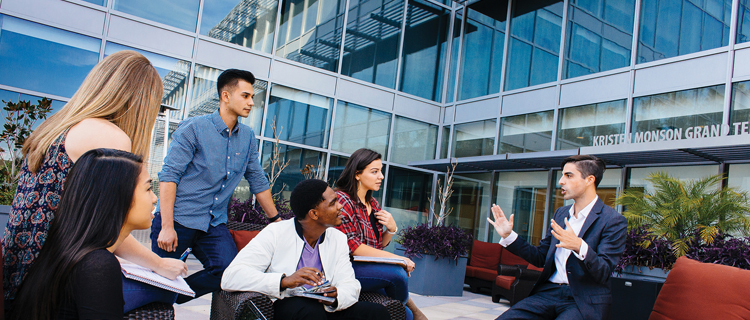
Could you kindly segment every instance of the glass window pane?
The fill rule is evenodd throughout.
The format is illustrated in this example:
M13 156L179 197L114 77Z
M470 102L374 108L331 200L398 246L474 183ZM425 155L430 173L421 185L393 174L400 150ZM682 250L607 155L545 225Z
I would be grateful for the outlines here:
M448 44L447 40L450 24L450 11L439 6L420 0L409 1L407 13L406 27L402 59L401 79L399 89L400 91L434 101L442 101L442 87L446 50Z
M71 97L78 88L94 65L98 62L101 40L65 31L5 15L0 15L0 64L5 71L0 73L0 84L41 92L64 97Z
M498 146L498 154L509 153L521 153L543 151L549 151L551 146L551 138L553 123L553 110L548 111L501 118L500 133L500 140Z
M348 157L335 155L331 154L328 167L328 174L327 179L329 184L332 188L336 186L336 182L342 173L346 163L349 159Z
M347 25L342 68L341 74L390 88L395 88L398 53L403 17L404 4L403 0L371 0L359 2L350 0L350 5Z
M137 16L143 18L175 27L193 32L196 31L197 20L200 0L113 0L113 9Z
M198 116L212 113L218 109L220 104L216 85L218 77L224 70L204 66L196 64L196 68L193 80L193 89L191 95L191 106L188 117ZM255 95L253 99L254 104L255 104L247 118L240 117L240 122L251 127L256 135L260 135L263 111L265 108L265 101L268 83L262 80L256 79L253 88Z
M150 154L147 165L152 182L152 188L157 197L159 194L159 183L158 174L161 170L163 165L163 160L166 154L168 146L171 141L173 132L177 129L178 123L170 121L167 139L167 148L164 144L165 122L163 118L159 117L155 123L153 133Z
M622 169L606 169L603 175L602 180L596 190L599 197L606 205L615 208L614 200L620 192L621 179L622 175ZM554 193L552 205L549 212L554 212L553 210L566 205L570 205L575 202L572 200L565 200L561 193L561 188L558 183L562 176L560 170L555 170Z
M452 151L452 157L469 157L474 156L489 155L493 154L496 126L496 120L492 119L456 125L454 125L454 133Z
M410 161L418 161L434 159L437 145L437 126L422 122L398 116L396 116L394 127L394 132L392 152L389 160L397 163L406 164Z
M190 62L125 46L115 43L107 42L105 48L105 56L124 50L131 50L136 51L142 54L148 59L158 72L162 79L164 90L162 103L177 109L170 112L170 118L176 119L182 117L182 112L185 106L186 94L188 79L188 75L190 71Z
M441 153L440 158L443 159L447 158L448 152L449 143L451 135L450 134L450 126L444 126L443 129L441 140Z
M638 64L715 48L727 45L731 14L730 16L732 0L723 0L719 2L705 1L679 0L666 1L658 0L642 0L638 47ZM740 30L737 40L741 39L742 21L740 20Z
M283 0L281 9L282 13L276 51L275 55L334 72L338 71L338 63L341 43L345 1L341 0Z
M629 66L631 53L633 24L635 7L635 0L608 1L600 0L576 0L570 2L568 13L568 25L566 37L565 61L563 67L563 78L569 78Z
M281 172L271 190L273 194L281 192L282 197L288 200L291 192L298 183L306 179L302 171L307 166L314 166L313 170L318 170L320 164L325 169L325 154L317 151L279 144L279 157L284 162L288 162L288 166ZM273 143L267 141L263 143L261 155L261 163L267 174L270 172L270 159L273 152Z
M620 137L625 140L626 108L626 100L619 100L617 101L607 102L576 107L560 109L559 114L556 150L571 149L586 146L599 146L619 143ZM617 140L615 140L615 135L617 135Z
M385 159L387 151L390 130L391 114L373 109L342 101L339 101L336 108L335 122L332 133L332 145L330 149L347 153L352 153L358 149L363 148L369 148L381 154Z
M729 164L727 185L741 190L741 191L750 192L750 164Z
M736 43L742 43L750 41L750 0L740 0L737 24L738 24L738 27L736 39Z
M429 198L432 193L432 184L433 176L432 174L409 170L390 166L389 169L385 202L383 209L391 213L400 230L404 228L428 221L429 213Z
M278 1L270 0L204 0L201 22L200 34L265 52L270 53L272 49L276 20Z
M743 122L747 122L750 121L750 81L744 81L746 82L735 83L733 84L731 105L729 134L733 135L748 134L748 126L746 123L743 127Z
M107 1L105 0L81 0L83 1L95 4L102 6L106 6L107 5Z
M318 95L274 84L271 88L271 94L265 124L265 137L274 138L273 126L275 126L279 139L323 148L327 147L328 135L333 99Z
M505 90L512 90L557 80L557 69L562 28L563 0L543 7L536 2L518 2L513 5L510 28L511 38L506 75Z
M719 167L715 165L710 165L706 166L681 166L659 167L637 168L630 168L629 180L627 183L627 188L640 188L646 192L653 192L654 190L653 185L646 180L649 174L659 172L665 172L673 177L683 181L700 179L710 175L715 175L719 173Z
M484 239L487 231L486 215L490 212L491 184L491 173L482 173L480 174L464 174L454 176L453 193L448 202L448 207L453 209L451 213L445 218L445 225L455 225L471 233L477 239ZM439 212L439 207L436 203L435 211ZM444 181L444 176L440 176L440 181Z
M459 81L460 86L458 100L468 99L480 96L496 93L500 91L500 82L506 25L504 14L502 22L473 9L468 9L468 18L465 25L461 59L461 65ZM496 9L500 12L507 12L507 5L498 5Z
M708 87L660 94L649 96L634 98L633 106L632 143L647 142L686 139L718 136L721 130L724 94L724 85Z
M463 10L458 10L456 14L454 22L453 34L451 44L451 53L449 69L448 74L448 78L446 98L446 103L450 103L454 101L454 96L456 80L456 71L458 63L460 49L459 46L461 31L461 27L462 20Z
M501 207L506 216L515 215L513 228L520 237L533 244L538 245L545 232L544 228L545 218L544 213L546 204L548 172L544 171L541 172L499 172L496 176L496 190L494 202ZM489 236L489 242L497 242L502 239L493 229Z
M0 100L2 104L0 108L6 106L6 102L12 102L16 103L20 101L28 101L32 104L38 104L38 101L42 99L42 97L18 93L18 92L9 91L0 89ZM61 109L67 102L56 100L52 100L51 105L51 111L47 114L47 118L48 118L55 113ZM44 121L40 119L33 124L32 130ZM2 126L6 121L3 117L0 120L0 126Z

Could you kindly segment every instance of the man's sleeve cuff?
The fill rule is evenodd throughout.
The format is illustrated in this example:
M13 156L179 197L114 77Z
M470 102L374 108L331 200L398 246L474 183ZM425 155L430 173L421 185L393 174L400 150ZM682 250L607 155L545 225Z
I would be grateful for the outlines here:
M578 259L582 261L585 259L587 251L588 251L588 247L587 243L583 240L581 240L581 245L579 249L579 253L577 253L574 251L571 252L578 258Z
M510 235L508 237L501 239L502 240L498 243L504 247L506 247L511 244L517 239L518 235L515 231L512 231Z

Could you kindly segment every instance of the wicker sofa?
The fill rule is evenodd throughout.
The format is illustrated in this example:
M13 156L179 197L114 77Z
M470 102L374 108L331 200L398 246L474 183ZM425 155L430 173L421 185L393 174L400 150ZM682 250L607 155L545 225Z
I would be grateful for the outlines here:
M214 320L255 319L253 311L253 303L267 320L273 320L273 304L270 298L262 293L254 292L229 292L220 290L213 293L210 319ZM403 304L398 301L379 294L367 292L361 292L359 297L360 301L367 301L381 304L387 307L392 320L401 320L406 318L405 308ZM253 233L257 234L264 226L228 221L227 226L240 250L246 244L245 240L249 241L254 236Z

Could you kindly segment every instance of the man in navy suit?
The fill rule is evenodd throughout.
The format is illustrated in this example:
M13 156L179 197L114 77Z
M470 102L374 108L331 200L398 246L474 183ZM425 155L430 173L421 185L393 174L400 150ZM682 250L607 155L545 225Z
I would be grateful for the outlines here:
M625 247L627 221L624 217L599 199L595 190L601 181L606 166L602 160L590 155L577 155L566 158L562 163L562 177L559 182L565 200L574 200L574 204L557 209L551 222L547 237L543 239L538 247L532 246L513 231L513 214L507 219L498 205L491 206L494 219L487 219L503 239L499 242L508 250L543 270L529 297L520 301L497 319L608 319L612 297L608 280Z

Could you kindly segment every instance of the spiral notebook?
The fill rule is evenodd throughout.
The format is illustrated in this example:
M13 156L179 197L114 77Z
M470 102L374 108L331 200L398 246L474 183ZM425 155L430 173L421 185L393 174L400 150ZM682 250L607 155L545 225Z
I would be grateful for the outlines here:
M175 280L171 280L158 274L147 268L135 264L125 263L121 263L121 270L126 278L142 282L157 287L191 297L195 297L195 293L181 276L178 276Z

